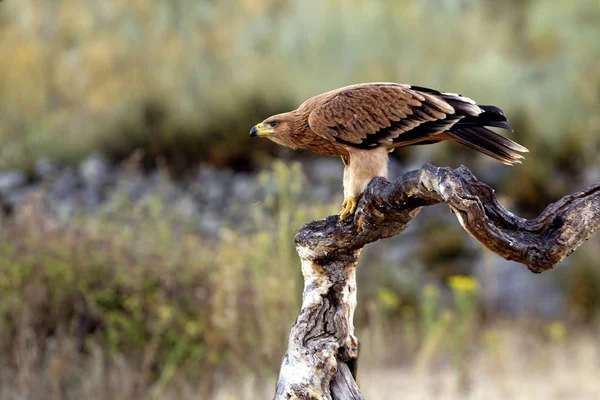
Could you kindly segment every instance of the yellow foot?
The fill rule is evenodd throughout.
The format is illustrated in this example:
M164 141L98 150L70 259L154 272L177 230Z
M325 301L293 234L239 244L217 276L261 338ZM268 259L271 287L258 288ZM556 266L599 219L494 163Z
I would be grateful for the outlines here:
M339 214L340 221L341 220L345 220L348 216L353 215L356 210L358 202L358 198L354 196L348 196L344 201L342 205L342 208Z

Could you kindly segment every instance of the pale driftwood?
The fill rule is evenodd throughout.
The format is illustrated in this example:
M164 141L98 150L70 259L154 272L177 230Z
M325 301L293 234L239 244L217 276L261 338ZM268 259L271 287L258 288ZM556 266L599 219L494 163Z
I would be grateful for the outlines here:
M476 179L467 168L450 169L426 165L419 170L407 172L392 183L382 178L373 178L360 202L353 223L342 222L335 216L305 224L296 235L295 239L305 281L302 309L290 333L288 351L283 360L276 392L275 399L363 399L349 366L355 365L358 354L358 342L353 333L353 316L356 305L355 267L362 247L371 242L399 234L418 213L421 207L445 202L457 216L463 228L482 244L504 258L525 264L535 274L552 268L584 242L600 225L600 182L583 191L566 196L546 208L537 218L530 220L519 218L502 207L497 201L492 188Z

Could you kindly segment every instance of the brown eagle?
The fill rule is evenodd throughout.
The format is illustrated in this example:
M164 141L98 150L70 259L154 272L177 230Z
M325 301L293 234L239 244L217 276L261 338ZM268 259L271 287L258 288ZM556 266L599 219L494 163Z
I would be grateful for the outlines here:
M251 129L250 136L266 137L279 144L293 148L302 148L330 156L341 156L345 167L343 180L344 192L344 201L339 215L342 220L355 212L358 200L372 178L376 176L387 177L388 152L396 148L410 145L435 143L445 140L455 141L488 155L508 165L519 162L524 157L518 152L528 152L527 148L490 130L486 126L506 129L512 131L502 111L495 106L477 105L472 99L453 93L447 93L422 87L395 83L365 83L345 87L327 92L308 99L296 110L271 116Z

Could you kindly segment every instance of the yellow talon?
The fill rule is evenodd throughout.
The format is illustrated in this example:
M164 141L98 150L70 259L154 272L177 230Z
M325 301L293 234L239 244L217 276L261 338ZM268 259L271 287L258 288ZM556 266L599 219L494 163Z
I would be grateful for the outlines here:
M354 214L356 210L358 203L358 198L354 196L348 196L344 201L342 205L342 208L339 214L339 218L340 220L344 220L349 216Z

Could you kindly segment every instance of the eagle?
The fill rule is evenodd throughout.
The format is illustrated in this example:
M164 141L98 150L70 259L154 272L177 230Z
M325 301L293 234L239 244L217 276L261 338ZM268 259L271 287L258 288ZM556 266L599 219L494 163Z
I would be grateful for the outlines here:
M455 141L494 158L507 165L521 162L523 157L520 153L528 152L527 148L487 128L492 127L512 131L502 110L492 105L478 105L470 98L454 93L443 92L423 87L397 83L378 82L357 84L337 89L309 98L295 110L271 116L250 129L250 137L265 137L283 146L306 149L325 155L341 157L344 165L343 183L344 199L339 217L342 221L355 213L358 201L371 179L377 176L387 177L388 154L396 148L412 145L431 144L446 140Z

